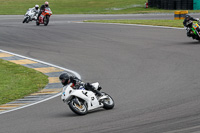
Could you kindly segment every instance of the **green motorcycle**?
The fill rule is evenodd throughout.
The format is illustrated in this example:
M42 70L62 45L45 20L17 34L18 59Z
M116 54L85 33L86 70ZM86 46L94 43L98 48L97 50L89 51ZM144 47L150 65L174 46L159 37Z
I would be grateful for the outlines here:
M198 23L196 22L191 22L192 24L192 28L191 29L189 28L185 29L189 32L190 36L188 37L192 37L192 38L200 41L200 32L199 21Z

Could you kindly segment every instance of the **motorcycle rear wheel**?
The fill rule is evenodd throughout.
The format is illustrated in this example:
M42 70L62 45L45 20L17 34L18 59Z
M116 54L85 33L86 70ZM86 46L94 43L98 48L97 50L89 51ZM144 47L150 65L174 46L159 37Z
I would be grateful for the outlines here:
M81 105L80 106L73 101L75 100L71 100L69 103L69 106L71 110L75 113L79 115L86 115L88 111L86 103L85 103L81 101L80 100Z
M102 94L107 96L108 98L103 99L103 103L102 101L103 105L103 108L107 110L112 109L114 106L114 101L112 97L104 92L102 92Z

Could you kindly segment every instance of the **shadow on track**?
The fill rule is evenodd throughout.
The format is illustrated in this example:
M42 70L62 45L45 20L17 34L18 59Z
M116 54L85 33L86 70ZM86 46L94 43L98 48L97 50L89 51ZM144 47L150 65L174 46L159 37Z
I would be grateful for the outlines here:
M200 42L198 41L194 41L192 42L184 42L178 43L181 45L200 45Z
M110 110L101 109L97 109L95 110L89 111L88 114L84 115L78 115L74 113L71 111L62 112L55 115L53 116L56 117L75 117L86 116L91 114L98 113L105 111L109 111Z
M67 111L65 112L61 112L57 114L54 115L54 117L76 117L80 115L76 115L76 114L72 112Z

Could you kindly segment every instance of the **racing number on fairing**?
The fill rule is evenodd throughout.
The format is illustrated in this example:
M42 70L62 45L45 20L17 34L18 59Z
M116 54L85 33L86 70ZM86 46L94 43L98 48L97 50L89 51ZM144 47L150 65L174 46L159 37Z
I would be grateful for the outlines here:
M196 29L200 26L198 24L194 24L193 27L195 29Z
M82 91L82 93L88 97L87 92Z

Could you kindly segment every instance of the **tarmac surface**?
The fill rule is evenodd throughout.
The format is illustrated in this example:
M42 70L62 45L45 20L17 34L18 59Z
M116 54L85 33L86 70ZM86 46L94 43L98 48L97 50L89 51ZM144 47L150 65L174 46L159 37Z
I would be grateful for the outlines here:
M104 133L184 133L198 133L200 130L200 101L200 51L200 44L199 42L186 37L186 31L182 29L170 29L155 27L147 27L128 25L80 23L82 20L93 19L131 19L152 18L158 19L160 18L173 19L173 14L153 14L149 15L53 15L48 26L36 26L34 21L28 24L22 24L23 16L0 16L0 49L50 63L78 72L81 76L83 81L88 82L99 82L105 92L111 95L115 101L115 108L111 110L105 110L101 109L91 112L84 116L78 116L71 111L67 105L62 102L59 96L50 100L22 109L0 115L0 133Z

